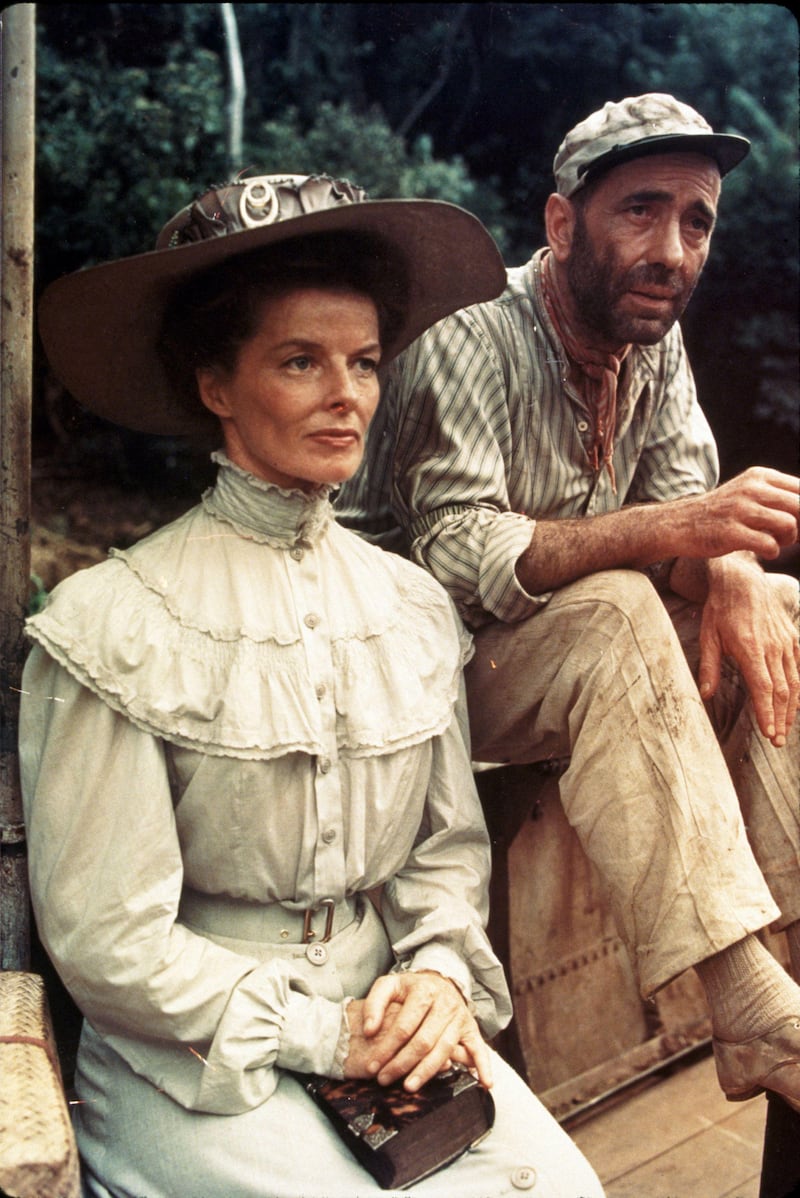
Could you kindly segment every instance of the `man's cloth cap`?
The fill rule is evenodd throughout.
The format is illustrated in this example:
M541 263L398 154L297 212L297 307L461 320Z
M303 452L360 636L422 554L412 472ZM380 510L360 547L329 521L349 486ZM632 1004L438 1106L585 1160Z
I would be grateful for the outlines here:
M745 158L750 148L750 142L740 135L715 133L707 121L691 107L668 94L650 93L608 103L575 126L564 138L554 159L553 168L558 194L569 197L602 172L617 164L646 155L676 152L695 152L708 156L716 162L723 176Z

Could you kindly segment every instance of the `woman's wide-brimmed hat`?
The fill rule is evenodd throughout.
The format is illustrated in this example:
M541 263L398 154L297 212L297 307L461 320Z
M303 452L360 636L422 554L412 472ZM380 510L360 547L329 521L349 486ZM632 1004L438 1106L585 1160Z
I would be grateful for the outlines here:
M406 294L390 344L383 346L383 362L390 360L435 322L463 307L495 297L505 286L505 268L495 243L480 221L462 208L443 201L407 199L370 201L364 191L348 182L321 175L259 175L211 189L172 218L162 230L153 251L87 268L56 280L45 290L39 308L39 333L52 370L77 401L101 417L135 430L172 435L191 433L205 424L200 403L196 422L171 392L157 349L165 308L175 287L199 273L241 255L316 234L361 234L387 247L387 263L401 261L407 281Z

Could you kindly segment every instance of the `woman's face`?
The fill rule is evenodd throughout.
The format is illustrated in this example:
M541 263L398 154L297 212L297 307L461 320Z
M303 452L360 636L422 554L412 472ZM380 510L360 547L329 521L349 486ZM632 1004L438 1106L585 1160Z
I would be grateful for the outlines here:
M265 300L255 334L241 349L234 369L229 375L217 368L203 368L196 374L203 403L221 420L227 455L234 463L261 478L284 488L309 490L322 483L341 483L355 472L363 456L365 434L379 399L377 368L380 358L378 315L373 300L357 292L308 287Z

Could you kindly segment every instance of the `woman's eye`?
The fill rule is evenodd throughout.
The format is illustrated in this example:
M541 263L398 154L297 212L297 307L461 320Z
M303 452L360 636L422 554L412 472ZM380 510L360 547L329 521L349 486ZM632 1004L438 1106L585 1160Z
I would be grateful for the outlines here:
M302 355L291 358L287 363L287 365L301 371L307 370L311 365L311 359L306 355Z
M378 361L375 359L365 357L358 360L358 368L364 373L373 373L377 371L378 367Z

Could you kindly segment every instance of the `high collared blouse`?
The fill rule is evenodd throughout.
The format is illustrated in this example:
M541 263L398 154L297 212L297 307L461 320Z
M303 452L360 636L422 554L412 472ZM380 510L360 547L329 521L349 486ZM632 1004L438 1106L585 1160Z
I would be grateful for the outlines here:
M617 494L607 472L592 469L593 417L570 377L568 360L545 309L541 277L542 250L527 265L508 271L508 286L499 298L462 310L428 330L390 366L381 403L369 432L365 462L336 498L336 509L342 522L382 545L403 548L398 522L412 559L427 567L449 592L466 622L475 628L495 618L509 623L529 617L550 595L528 595L515 576L515 564L530 543L536 520L598 515L632 503L660 502L707 491L718 480L718 455L698 399L678 324L655 346L632 345L619 377L614 455Z
M420 568L368 545L333 521L326 487L310 495L283 491L248 474L218 453L219 479L196 508L136 546L65 580L26 629L35 643L25 668L21 728L21 759L33 898L40 934L65 983L92 1026L138 1071L185 1105L227 1112L258 1104L275 1089L274 1066L332 1072L342 1027L342 1004L316 994L290 960L249 958L189 929L178 919L182 889L301 910L383 885L382 911L398 968L435 968L460 984L489 1037L510 1018L505 979L484 933L489 847L464 741L461 670L469 645L445 592Z

